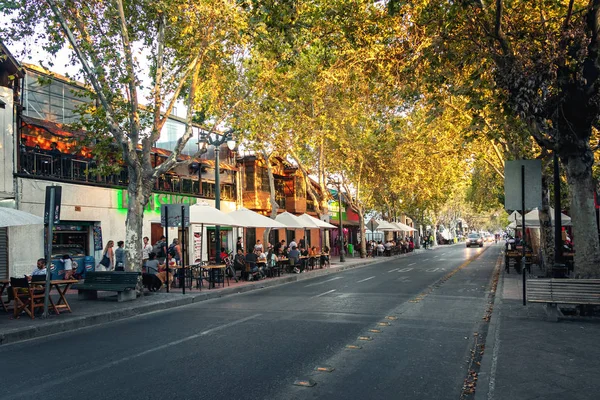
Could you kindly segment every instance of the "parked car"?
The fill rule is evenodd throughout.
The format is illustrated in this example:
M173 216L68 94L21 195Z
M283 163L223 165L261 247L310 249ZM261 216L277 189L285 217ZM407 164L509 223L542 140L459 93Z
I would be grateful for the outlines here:
M483 247L483 238L477 233L473 233L469 234L466 240L466 247L468 248L472 246L476 246Z

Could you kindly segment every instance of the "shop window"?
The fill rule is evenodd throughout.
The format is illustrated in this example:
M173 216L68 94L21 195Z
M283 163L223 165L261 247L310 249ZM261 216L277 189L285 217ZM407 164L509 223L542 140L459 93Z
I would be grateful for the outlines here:
M89 254L89 226L81 225L62 224L54 226L52 246L52 257L54 258L59 257L65 254L69 254L72 258L85 256Z

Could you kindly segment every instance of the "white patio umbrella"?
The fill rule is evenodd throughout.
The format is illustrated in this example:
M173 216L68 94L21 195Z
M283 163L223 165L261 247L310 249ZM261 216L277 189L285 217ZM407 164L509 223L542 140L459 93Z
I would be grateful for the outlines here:
M539 215L539 210L536 208L531 211L525 215L525 223L526 227L536 228L540 226ZM561 213L561 226L571 226L571 218L565 214ZM511 228L522 227L522 218L518 218L516 221L512 222L509 226ZM554 209L550 207L549 213L550 213L552 225L554 225Z
M190 223L209 225L235 226L239 226L235 220L231 218L230 214L227 214L211 206L207 203L198 203L189 207L190 215Z
M275 220L285 225L289 229L294 229L319 228L311 221L306 221L302 219L297 216L286 211L278 215Z
M514 222L518 220L521 220L522 218L521 214L517 211L513 211L509 216L508 219L509 221Z
M398 227L400 231L404 232L408 232L417 231L417 230L403 223L399 222L395 222L391 224Z
M229 216L235 221L237 226L249 228L266 228L283 229L288 228L283 224L273 219L267 217L255 212L245 208L242 208L231 212L227 214Z
M305 213L305 214L300 215L298 218L305 220L307 222L313 222L316 227L326 229L337 229L337 227L336 226L316 218L309 215Z
M379 220L371 219L368 224L368 227L373 228L375 228L370 230L389 231L395 231L399 230L398 227L393 226L392 224L388 222L383 220Z
M14 209L8 208L0 207L0 227L20 226L29 225L40 225L44 223L43 218L26 212Z

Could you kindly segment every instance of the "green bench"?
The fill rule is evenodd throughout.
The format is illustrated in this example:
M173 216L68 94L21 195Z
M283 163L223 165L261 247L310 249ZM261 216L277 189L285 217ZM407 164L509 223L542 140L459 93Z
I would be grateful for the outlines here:
M117 292L117 296L118 302L128 301L136 299L136 289L140 274L139 272L125 272L120 271L116 272L87 272L84 282L72 286L72 288L78 290L78 296L79 300L84 300L97 299L97 291L108 291Z

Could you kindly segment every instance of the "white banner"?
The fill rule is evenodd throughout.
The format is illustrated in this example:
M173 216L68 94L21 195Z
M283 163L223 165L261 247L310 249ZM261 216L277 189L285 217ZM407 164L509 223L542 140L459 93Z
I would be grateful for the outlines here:
M202 249L202 232L199 228L198 230L194 229L193 236L193 256L194 264L199 262L201 261Z

